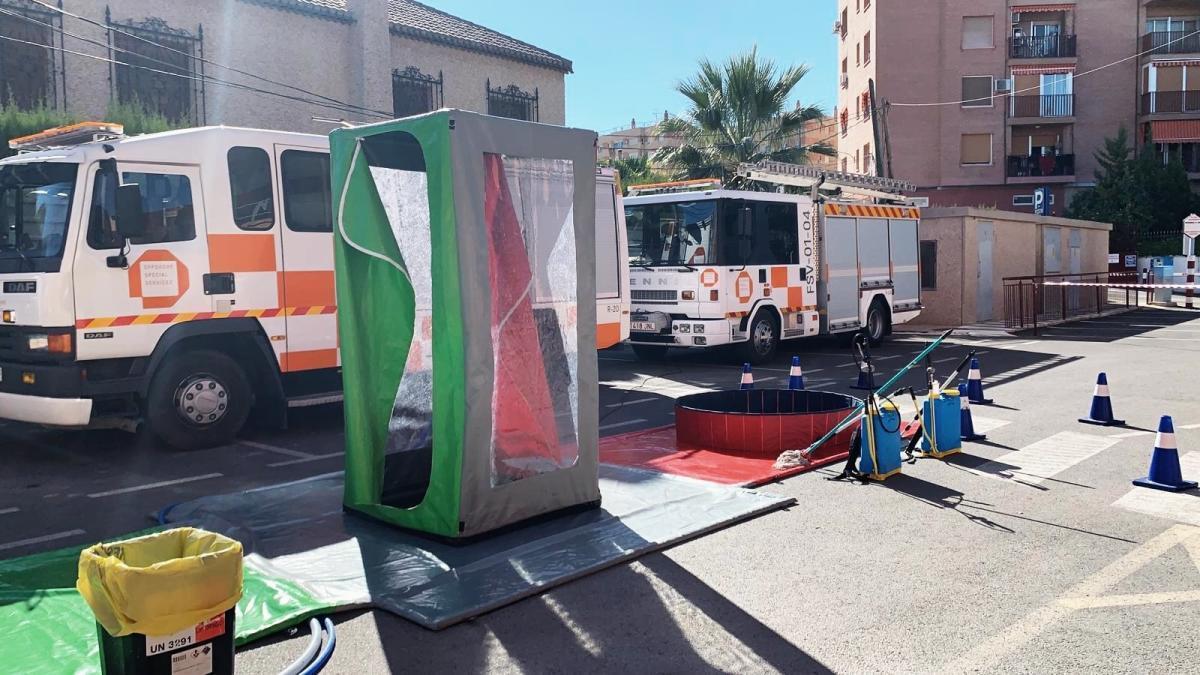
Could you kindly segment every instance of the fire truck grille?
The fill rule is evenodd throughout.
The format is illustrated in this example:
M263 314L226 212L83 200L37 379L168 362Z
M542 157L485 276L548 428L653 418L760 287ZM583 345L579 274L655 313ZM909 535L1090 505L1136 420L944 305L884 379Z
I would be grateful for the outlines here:
M677 300L677 291L673 290L631 290L631 300L649 300L672 301Z
M15 328L0 326L0 359L12 358L16 356L18 347L18 334Z

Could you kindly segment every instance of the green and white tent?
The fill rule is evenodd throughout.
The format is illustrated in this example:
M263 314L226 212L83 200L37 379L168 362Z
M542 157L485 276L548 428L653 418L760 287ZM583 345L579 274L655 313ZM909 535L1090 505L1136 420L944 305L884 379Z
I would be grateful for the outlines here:
M447 537L471 536L558 509L599 502L597 454L597 369L595 355L595 133L444 109L417 117L334 131L331 135L332 173L336 228L336 274L345 397L346 451L345 507L390 523Z

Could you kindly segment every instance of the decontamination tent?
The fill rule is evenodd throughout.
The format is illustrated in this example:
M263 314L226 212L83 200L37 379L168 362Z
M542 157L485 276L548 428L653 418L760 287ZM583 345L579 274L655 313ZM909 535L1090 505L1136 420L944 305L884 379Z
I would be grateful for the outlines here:
M443 110L417 117L334 131L330 137L336 232L336 276L345 397L346 451L345 507L387 522L447 537L470 536L565 507L599 503L597 454L598 392L595 350L595 133L453 110Z

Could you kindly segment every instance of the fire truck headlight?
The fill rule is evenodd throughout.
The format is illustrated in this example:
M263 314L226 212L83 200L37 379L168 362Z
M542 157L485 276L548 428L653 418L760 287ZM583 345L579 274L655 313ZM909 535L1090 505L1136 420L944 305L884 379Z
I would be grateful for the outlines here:
M682 323L678 325L678 329L680 333L691 333L691 324Z
M44 351L48 350L50 341L48 335L44 334L32 334L27 337L27 349L30 351Z
M681 299L686 300L695 300L695 292L691 290L685 290L681 292Z
M702 334L705 332L705 328L704 324L695 324L694 328L694 332L698 334Z

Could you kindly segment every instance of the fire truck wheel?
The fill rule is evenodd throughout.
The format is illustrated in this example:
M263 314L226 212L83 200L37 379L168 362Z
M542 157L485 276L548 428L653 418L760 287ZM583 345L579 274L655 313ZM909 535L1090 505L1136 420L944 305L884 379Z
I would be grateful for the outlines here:
M871 346L879 346L888 332L888 327L889 319L886 304L880 300L875 300L868 309L868 313L866 319L866 328L869 341Z
M632 347L635 354L640 360L647 361L660 361L665 359L667 351L667 346L637 344L633 344Z
M195 349L166 359L152 381L146 403L145 415L152 433L172 447L188 450L209 448L229 443L242 428L253 405L252 390L242 369L230 358L219 352Z
M779 328L776 319L769 311L764 310L758 312L754 317L749 328L749 340L740 346L742 360L755 364L766 362L774 356L779 342Z

